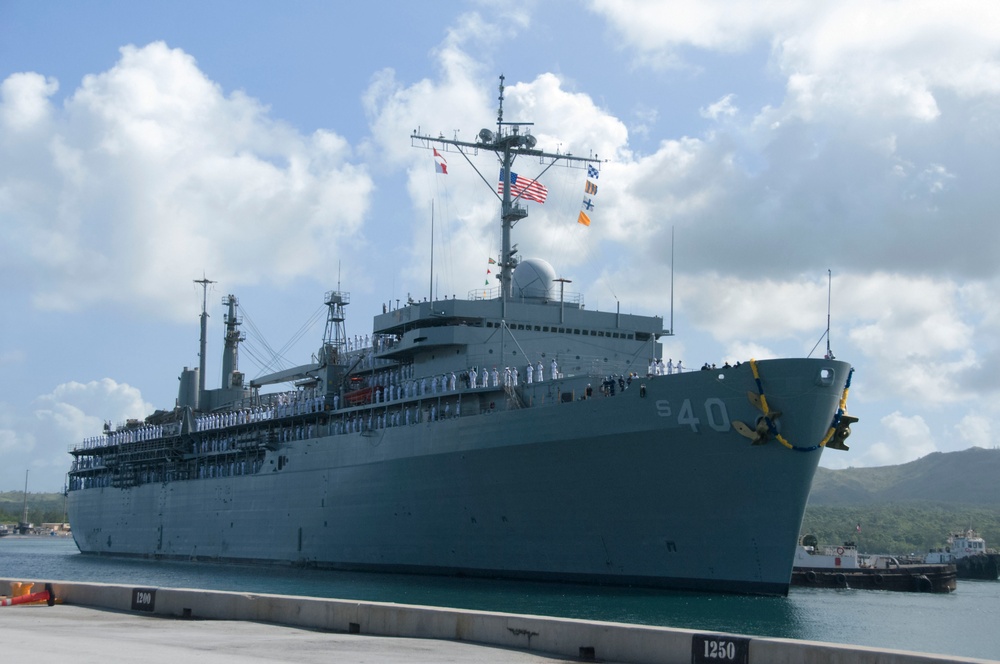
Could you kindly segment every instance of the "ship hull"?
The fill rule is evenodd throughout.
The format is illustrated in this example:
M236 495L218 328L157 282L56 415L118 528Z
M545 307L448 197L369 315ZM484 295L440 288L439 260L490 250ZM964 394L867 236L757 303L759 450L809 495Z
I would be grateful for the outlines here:
M570 382L524 385L520 396L526 407L289 442L270 452L257 474L70 491L67 503L76 543L83 553L185 559L295 564L338 569L450 574L778 595L787 593L795 546L812 479L849 370L845 363L810 360L776 360L759 364L772 408L782 410L783 437L801 449L790 449L775 440L754 446L731 425L737 419L752 425L760 414L745 394L756 389L749 367L651 378L614 397L577 398L585 384L577 384L572 401L562 402ZM820 370L835 373L837 380L817 380Z
M955 565L925 564L923 565L904 565L888 569L859 568L849 569L840 569L825 567L795 567L792 576L792 584L798 586L822 588L842 588L899 591L904 592L946 593L955 591L957 586Z
M1000 575L1000 554L990 553L982 553L961 558L956 560L958 578L964 579L997 580Z

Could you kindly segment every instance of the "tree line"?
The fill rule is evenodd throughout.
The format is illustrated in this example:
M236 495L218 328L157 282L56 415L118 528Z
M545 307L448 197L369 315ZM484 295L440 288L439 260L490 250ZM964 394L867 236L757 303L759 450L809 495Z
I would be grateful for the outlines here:
M28 522L36 524L47 523L61 523L66 521L65 498L62 493L32 493L28 492L27 498ZM17 491L0 492L0 523L12 524L20 522L24 514L25 497L23 492Z
M948 534L973 529L986 541L987 548L1000 549L1000 510L988 507L946 503L922 503L906 502L845 506L811 505L807 507L800 533L815 535L819 543L833 545L853 540L858 546L859 552L872 554L879 553L896 555L923 554L932 549L945 547Z

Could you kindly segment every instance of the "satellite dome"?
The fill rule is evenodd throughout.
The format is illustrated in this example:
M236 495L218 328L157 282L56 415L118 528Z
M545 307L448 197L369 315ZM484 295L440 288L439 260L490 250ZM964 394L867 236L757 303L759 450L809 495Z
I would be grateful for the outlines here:
M521 262L516 268L512 276L513 288L513 294L515 298L524 298L553 299L553 283L556 278L556 273L553 267L543 259L530 258Z

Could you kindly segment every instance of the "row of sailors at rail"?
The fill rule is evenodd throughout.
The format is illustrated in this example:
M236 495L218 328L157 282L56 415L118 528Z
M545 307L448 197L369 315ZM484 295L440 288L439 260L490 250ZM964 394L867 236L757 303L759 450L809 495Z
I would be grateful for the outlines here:
M390 335L375 335L371 337L367 335L362 336L356 335L353 338L349 337L344 341L344 350L349 353L366 351L370 350L377 354L395 347L399 340L398 337ZM371 366L371 357L370 355L362 361L364 365Z
M381 385L401 385L408 380L415 380L415 368L413 364L408 364L389 370L383 370L365 374L358 375L354 376L363 380L358 387L371 387ZM445 376L438 377L443 380Z
M100 456L82 456L77 458L72 462L70 472L89 469L104 466L104 457Z
M259 472L262 466L263 462L259 460L242 460L222 463L200 463L194 471L194 475L199 479L215 478L255 474ZM138 484L157 483L188 478L184 473L172 470L167 472L160 469L149 469L138 472L136 478ZM67 488L71 491L76 490L107 487L111 486L111 475L106 473L101 475L86 477L80 477L70 476Z
M162 427L158 425L151 425L137 428L112 431L99 436L89 437L83 440L82 445L79 449L89 449L112 445L137 442L155 439L162 436Z
M390 392L385 398L391 400L415 396L453 391L457 389L458 378L454 372L435 376L416 378L414 365L406 365L395 370L385 371L378 371L371 375L359 376L362 380L358 387L387 386ZM481 380L478 370L473 369L468 372L469 378L466 387L489 387L491 374L488 369L483 368ZM508 378L494 366L493 387L500 387L500 377L505 377L503 385L517 385L521 376L519 367L510 367L511 376ZM543 382L545 368L540 360L536 365L528 364L525 369L526 383ZM554 358L550 363L549 369L553 378L559 378L558 362Z
M445 402L440 408L435 404L422 408L414 406L391 411L375 412L371 410L351 416L332 421L330 425L330 433L335 435L360 432L452 418L461 416L461 404L457 402L453 404ZM280 443L314 438L321 432L312 423L307 425L282 427L275 432ZM234 448L235 438L221 437L200 441L195 451L202 454L228 451Z
M360 433L358 432L429 422L461 416L461 404L456 402L453 408L451 403L446 403L438 410L436 403L425 408L409 407L389 412L368 412L332 422L332 434L337 434Z
M356 335L349 337L345 341L345 350L349 352L366 350L370 349L377 353L394 348L401 338L396 335L372 335L370 338L367 334L363 336Z
M111 486L111 478L110 474L101 474L103 475L83 477L70 476L68 482L68 491L95 488L103 488Z
M430 394L437 394L457 391L457 375L453 371L447 374L424 377L418 380L404 380L398 383L394 382L399 374L395 372L376 373L373 381L375 385L384 385L383 390L375 390L372 400L375 404ZM505 367L503 374L494 366L491 372L484 368L481 375L476 368L469 369L467 388L488 387L492 381L492 387L509 386L519 386L520 372L518 367ZM540 361L536 367L529 363L526 368L526 380L527 384L544 381L544 367ZM551 376L559 376L557 360L553 359L550 365ZM334 411L340 408L339 396L334 396Z
M518 387L520 379L520 372L518 367L505 367L504 372L501 374L495 365L492 370L483 369L481 379L475 367L468 372L469 378L469 386L473 388L478 387L488 387L492 378L492 387L499 387L501 379L504 387L511 386ZM529 362L526 367L526 383L544 382L544 368L540 360L535 367ZM554 380L559 377L558 364L554 358L550 364L551 375Z
M198 464L195 474L198 479L203 479L255 474L261 469L262 462L258 460L251 461L243 460L223 463ZM177 471L164 471L160 469L149 469L136 472L137 484L159 483L187 478ZM110 486L111 475L104 475L95 477L71 478L69 489L72 490Z
M260 469L262 465L262 461L258 460L242 460L238 461L231 461L227 463L214 463L198 464L197 477L200 479L235 476L251 474L256 474ZM161 481L156 478L151 481Z
M274 409L263 407L251 408L206 414L195 418L195 431L204 431L242 424L270 419L274 417Z
M670 357L665 366L661 358L650 360L647 373L648 376L669 375L676 373L682 373L684 370L681 359L675 365Z
M319 396L303 393L295 393L291 396L284 394L280 395L277 402L269 406L259 406L231 411L212 413L196 418L196 431L204 431L238 425L258 422L286 416L307 414L320 412L324 410L324 399Z

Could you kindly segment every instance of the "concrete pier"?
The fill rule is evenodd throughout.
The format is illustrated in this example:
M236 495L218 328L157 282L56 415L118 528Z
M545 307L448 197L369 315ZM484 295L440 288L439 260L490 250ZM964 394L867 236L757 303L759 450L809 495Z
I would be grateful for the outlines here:
M50 581L58 603L54 606L26 605L0 608L0 632L4 640L4 655L14 661L43 654L58 661L97 662L136 660L150 662L245 661L249 659L304 662L514 662L600 661L642 664L705 663L780 664L786 663L915 664L995 661L787 639L762 638L670 628L385 603L262 594L166 588L138 588L124 585ZM0 594L11 595L11 583L27 580L0 579ZM34 581L34 592L44 587L46 581Z

